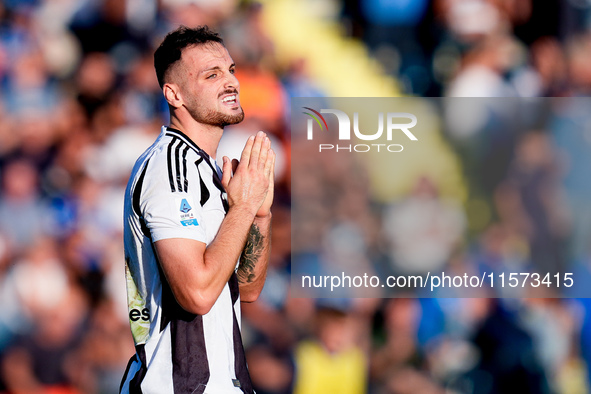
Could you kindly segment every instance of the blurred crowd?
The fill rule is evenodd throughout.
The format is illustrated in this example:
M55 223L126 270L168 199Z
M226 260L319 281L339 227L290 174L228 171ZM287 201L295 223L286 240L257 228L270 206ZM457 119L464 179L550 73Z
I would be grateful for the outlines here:
M383 284L387 276L441 274L453 275L526 274L536 273L553 275L571 272L576 284L566 290L562 278L560 286L499 285L468 289L449 287L426 291L409 286L390 290L341 288L334 291L328 286L298 293L322 296L378 294L397 297L390 299L319 299L315 301L316 314L339 311L341 319L350 318L356 331L342 323L339 338L356 333L357 339L341 349L356 349L367 357L369 393L589 393L589 320L591 313L588 291L591 263L589 207L586 174L591 154L591 139L587 128L591 117L588 112L589 98L575 97L531 100L504 98L424 100L431 102L444 136L461 162L468 193L466 200L442 190L447 179L421 175L400 195L384 201L374 198L372 180L366 170L369 153L345 154L332 151L315 152L309 141L292 142L293 187L292 272L298 275L378 276ZM331 342L317 332L316 339L330 355ZM377 169L394 173L411 168ZM448 116L458 111L462 107L463 117ZM399 182L395 173L390 182ZM301 286L292 279L292 286Z
M516 268L538 259L548 271L579 267L582 275L589 275L591 225L590 190L586 169L591 165L590 119L584 99L544 124L548 129L517 131L508 120L468 128L444 127L444 136L461 162L469 192L468 201L449 201L437 189L445 181L419 177L406 194L386 204L374 201L367 176L348 155L312 168L308 183L291 188L290 163L299 147L292 147L289 124L289 98L324 95L306 67L306 58L279 64L274 57L274 41L264 28L265 2L227 0L0 0L0 393L115 393L133 349L126 308L122 232L123 192L133 163L168 121L168 112L153 71L153 50L166 33L180 24L191 26L206 24L220 32L236 64L246 121L227 129L219 150L234 153L249 134L261 129L271 134L278 157L272 255L265 289L258 302L243 306L243 332L249 367L258 394L309 393L585 393L590 391L591 349L591 301L573 298L307 299L288 296L292 254L320 263L328 256L339 264L367 272L391 273L412 265L418 271L447 265L460 272L484 266ZM591 4L584 0L459 0L367 1L307 0L301 6L333 10L330 18L343 26L343 33L362 40L406 94L430 96L584 96L591 88ZM306 210L304 238L291 240L291 201L309 195L338 202L328 211L313 205Z
M344 0L342 18L349 34L364 40L373 53L382 63L386 71L399 79L406 93L423 96L447 96L482 97L587 95L591 86L591 73L586 65L590 54L590 3L584 0L550 0L546 1L520 0L432 0L396 1L370 0L366 1Z

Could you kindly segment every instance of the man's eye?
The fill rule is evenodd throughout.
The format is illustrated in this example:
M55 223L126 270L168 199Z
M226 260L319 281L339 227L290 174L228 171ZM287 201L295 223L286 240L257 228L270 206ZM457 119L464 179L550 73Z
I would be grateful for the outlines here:
M211 79L216 77L218 75L216 74L212 74L208 76L207 79Z
M233 68L229 70L231 74L234 74L235 72L235 68L234 70Z

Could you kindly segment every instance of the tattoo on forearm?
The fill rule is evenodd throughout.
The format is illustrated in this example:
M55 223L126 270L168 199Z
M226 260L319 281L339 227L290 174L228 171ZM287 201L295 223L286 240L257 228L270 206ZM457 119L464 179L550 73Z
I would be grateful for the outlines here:
M255 278L254 270L257 262L261 256L264 248L263 242L264 238L256 224L253 224L250 229L247 239L245 247L241 255L237 273L238 279L240 283L249 283L253 282Z

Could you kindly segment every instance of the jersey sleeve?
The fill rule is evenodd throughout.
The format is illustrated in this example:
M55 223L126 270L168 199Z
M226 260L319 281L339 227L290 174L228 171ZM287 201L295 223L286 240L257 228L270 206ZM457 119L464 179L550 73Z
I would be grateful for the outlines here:
M199 174L191 160L169 160L165 151L153 157L148 164L142 193L141 208L143 217L153 242L164 239L175 238L182 238L191 239L206 243L206 231L204 227L203 212L200 201Z

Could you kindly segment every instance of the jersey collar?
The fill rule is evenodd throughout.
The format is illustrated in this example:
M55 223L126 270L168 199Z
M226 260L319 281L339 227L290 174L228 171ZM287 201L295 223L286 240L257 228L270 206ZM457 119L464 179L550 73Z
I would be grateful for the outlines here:
M165 127L166 133L166 135L173 136L181 139L186 143L193 148L199 153L201 154L201 153L205 154L209 159L209 155L203 150L185 134L181 131L177 129L169 127Z

